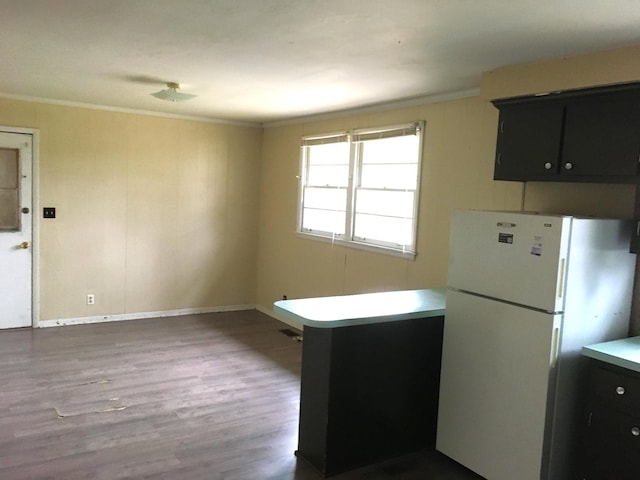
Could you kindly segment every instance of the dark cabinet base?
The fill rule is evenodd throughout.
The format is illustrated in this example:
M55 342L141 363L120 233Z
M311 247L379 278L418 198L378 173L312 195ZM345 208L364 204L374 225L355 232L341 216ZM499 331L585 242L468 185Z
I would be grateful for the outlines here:
M582 451L580 480L640 480L640 403L640 374L632 371L591 359L589 365L589 389L587 393L587 406L584 417L584 433Z
M435 447L443 324L443 316L349 327L329 328L305 327L303 348L298 456L304 459L321 473L327 476L401 455Z

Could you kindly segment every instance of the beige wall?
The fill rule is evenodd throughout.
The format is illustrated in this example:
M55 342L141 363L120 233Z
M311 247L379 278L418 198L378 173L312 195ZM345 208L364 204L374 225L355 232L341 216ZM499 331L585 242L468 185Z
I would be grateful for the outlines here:
M40 295L42 320L255 304L267 311L285 293L289 298L445 286L449 220L453 208L525 209L574 214L632 216L635 187L628 186L498 182L492 180L498 112L487 99L498 97L640 79L640 67L636 67L640 47L500 69L483 75L480 96L370 114L360 114L259 129L0 99L0 124L40 129L40 205L57 207L58 219L40 221ZM414 261L299 238L295 235L299 163L299 143L301 135L413 121L426 120L417 256ZM85 306L86 293L96 294L96 306Z
M259 159L262 133L260 129L0 99L0 125L36 128L40 130L40 207L57 207L57 219L40 219L39 253L40 320L116 315L172 310L203 309L255 303L259 174ZM87 292L96 295L96 305L85 305Z
M270 309L273 302L285 294L290 298L297 298L402 289L445 287L450 214L454 208L520 209L522 184L492 181L497 111L491 104L476 97L375 114L267 128L264 133L263 152L258 280L258 302L262 308ZM300 137L305 134L332 132L344 129L396 124L421 119L426 121L419 215L418 254L413 261L377 253L373 253L297 237L296 232Z
M635 82L640 80L640 64L637 60L640 55L640 45L569 57L558 58L537 62L518 65L506 66L483 74L481 78L481 86L480 93L481 97L487 100L540 93L618 83Z
M292 298L401 289L441 287L445 284L449 217L454 208L520 209L580 215L632 217L636 187L628 185L603 185L589 184L496 182L492 180L498 112L490 103L490 99L596 85L640 80L639 46L582 56L503 68L483 75L480 96L371 115L355 115L343 118L270 128L264 131L260 227L261 236L258 266L258 302L261 308L270 309L272 302L285 294ZM419 217L418 256L412 261L330 245L296 237L295 232L299 161L299 139L304 134L330 132L343 129L392 124L419 119L427 121L423 162L422 192ZM634 331L640 334L640 320L634 320Z

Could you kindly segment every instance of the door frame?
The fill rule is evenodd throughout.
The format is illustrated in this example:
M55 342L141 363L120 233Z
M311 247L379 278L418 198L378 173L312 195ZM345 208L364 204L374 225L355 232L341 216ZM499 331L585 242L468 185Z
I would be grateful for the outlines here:
M39 277L39 214L40 210L39 201L39 130L32 128L15 127L7 126L0 126L0 132L32 135L32 175L31 179L32 193L32 227L31 250L32 259L31 270L31 324L32 328L38 327L40 318Z

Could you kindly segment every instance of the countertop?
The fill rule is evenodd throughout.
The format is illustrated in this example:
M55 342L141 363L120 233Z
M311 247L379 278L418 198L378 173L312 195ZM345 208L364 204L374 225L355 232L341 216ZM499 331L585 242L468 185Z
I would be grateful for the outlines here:
M276 301L273 308L275 312L287 318L301 323L306 326L320 328L331 328L369 324L420 318L443 316L445 312L445 289L423 289L417 290L398 291L375 293Z
M582 355L635 371L640 373L640 336L638 336L586 346L582 348Z

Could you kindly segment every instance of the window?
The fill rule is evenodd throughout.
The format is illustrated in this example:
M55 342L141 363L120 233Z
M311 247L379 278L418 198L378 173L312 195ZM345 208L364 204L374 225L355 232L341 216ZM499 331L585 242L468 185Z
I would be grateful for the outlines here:
M303 235L364 248L371 248L412 258L415 254L415 249L423 122L398 126L303 137L301 145L301 175L298 232Z
M10 148L0 148L0 231L20 231L20 190L19 167L19 150Z

